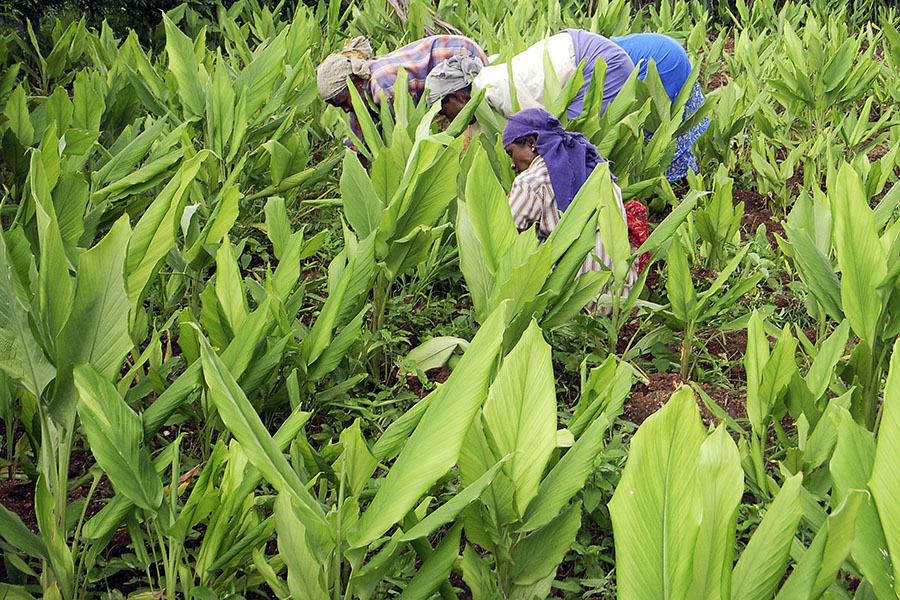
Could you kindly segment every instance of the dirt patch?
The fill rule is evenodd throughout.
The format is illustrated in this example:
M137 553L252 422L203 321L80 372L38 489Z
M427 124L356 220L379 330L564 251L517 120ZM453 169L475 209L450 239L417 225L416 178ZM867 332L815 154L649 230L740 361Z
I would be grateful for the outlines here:
M701 337L705 334L712 335L707 340L705 345L708 353L714 356L720 356L729 361L734 361L742 357L746 353L747 339L747 331L744 329L732 331L714 330L710 330L706 332L700 332Z
M676 390L685 383L679 375L671 373L654 373L648 375L649 384L639 383L633 386L630 397L626 402L622 418L638 425L662 407ZM709 395L711 399L731 417L735 419L741 419L746 418L746 401L744 393L699 383L699 387ZM701 416L705 424L717 424L718 420L698 396L697 401Z
M8 510L18 515L27 528L34 533L38 533L38 527L35 514L34 505L34 484L8 480L4 480L0 482L0 505L2 505Z
M741 360L746 351L748 337L746 329L733 331L711 330L699 334L702 340L706 335L705 349L708 354L718 359L717 363L723 365L723 373L731 386L738 388L746 386L746 373Z
M432 384L444 383L449 378L451 371L447 365L441 367L430 369L424 372L429 386L424 386L417 376L413 375L406 376L406 388L418 397L423 398L434 389ZM396 370L392 378L393 382L397 381L397 373Z
M744 202L744 215L741 221L741 225L745 240L753 236L761 224L766 226L766 237L770 244L775 246L777 242L775 238L776 234L785 239L786 235L782 224L774 219L772 212L769 208L765 197L753 190L747 190L735 189L733 193L733 203Z
M723 59L716 71L712 73L707 73L707 90L711 91L728 84L733 79L728 68ZM735 39L734 32L729 32L726 38L723 49L723 57L734 53L734 45ZM716 38L712 34L708 34L708 39L711 44Z
M728 84L731 79L727 68L723 65L720 69L709 76L707 87L708 91L712 91Z
M804 166L801 164L795 168L794 174L786 181L786 187L790 197L794 198L800 195L800 189L804 181Z
M877 145L870 150L867 155L869 162L874 162L880 159L886 155L888 151L888 149L884 143Z

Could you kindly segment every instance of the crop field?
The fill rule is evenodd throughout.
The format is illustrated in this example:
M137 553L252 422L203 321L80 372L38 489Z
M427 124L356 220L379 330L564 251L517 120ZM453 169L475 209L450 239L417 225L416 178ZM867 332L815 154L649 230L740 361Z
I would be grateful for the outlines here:
M400 599L900 599L900 572L900 313L900 11L887 2L538 0L312 0L297 4L238 0L227 5L185 3L130 31L67 12L0 24L0 599ZM543 245L531 232L517 233L507 199L515 175L499 135L506 122L476 95L452 123L408 94L405 73L398 76L392 110L359 111L361 140L342 111L321 100L315 68L348 39L365 35L378 56L434 33L465 34L501 63L566 27L617 37L632 32L662 32L685 46L706 101L684 120L685 93L671 103L654 68L642 81L633 74L606 110L564 117L574 90L547 77L547 109L598 147L624 196L648 207L650 236L635 248L608 185L583 186ZM670 183L665 176L678 136L708 116L710 125L692 147L700 169ZM599 230L612 267L576 278ZM641 257L650 258L633 285L626 275ZM600 106L593 81L584 106Z

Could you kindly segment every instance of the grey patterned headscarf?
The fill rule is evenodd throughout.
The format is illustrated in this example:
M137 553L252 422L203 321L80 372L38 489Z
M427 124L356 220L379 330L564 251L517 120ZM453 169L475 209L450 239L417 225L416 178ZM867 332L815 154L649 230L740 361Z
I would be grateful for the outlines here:
M426 101L428 105L432 105L452 93L470 87L475 76L480 72L484 65L480 59L470 54L454 56L439 63L428 75L425 82L425 89L427 90Z
M372 49L370 43L365 37L360 36L346 41L341 53L333 54L326 57L317 70L317 87L322 98L327 101L337 96L346 89L346 78L352 74L366 81L370 76L368 61L372 54Z

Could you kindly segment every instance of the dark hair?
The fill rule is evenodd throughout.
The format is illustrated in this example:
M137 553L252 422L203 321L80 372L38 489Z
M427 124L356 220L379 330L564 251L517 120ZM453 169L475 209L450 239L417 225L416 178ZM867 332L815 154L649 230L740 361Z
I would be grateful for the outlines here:
M528 134L515 139L512 143L518 146L522 146L526 145L528 138L535 138L536 140L536 135L532 134Z

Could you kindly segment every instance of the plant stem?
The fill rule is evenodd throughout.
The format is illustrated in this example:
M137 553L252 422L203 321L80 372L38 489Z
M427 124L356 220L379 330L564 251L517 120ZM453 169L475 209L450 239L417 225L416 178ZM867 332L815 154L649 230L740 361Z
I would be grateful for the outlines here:
M333 566L333 577L332 592L333 600L340 600L341 596L341 589L342 581L341 577L342 557L342 523L343 505L345 492L346 470L346 455L341 470L339 487L335 531L335 546Z
M688 380L690 375L690 364L692 357L692 346L696 323L693 321L688 321L685 327L681 356L681 376L683 380Z

